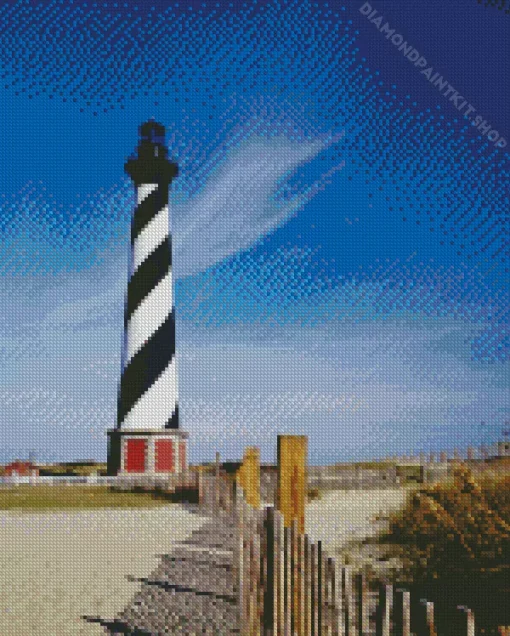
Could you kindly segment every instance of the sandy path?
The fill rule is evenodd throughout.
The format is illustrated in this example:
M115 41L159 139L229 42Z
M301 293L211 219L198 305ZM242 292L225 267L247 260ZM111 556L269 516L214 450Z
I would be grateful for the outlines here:
M236 531L231 517L225 514L211 519L187 540L176 547L143 584L130 606L118 617L112 629L111 636L129 633L184 635L228 636L239 633L239 615L235 573L233 568Z
M363 539L375 535L380 524L374 522L374 518L378 515L386 515L401 508L405 502L408 490L403 489L393 489L331 491L323 494L321 499L310 502L306 508L306 531L314 541L321 540L325 551L332 555L340 549L345 548L350 541Z
M85 622L81 616L112 618L127 606L140 587L140 583L130 581L127 577L146 577L158 566L161 554L167 554L174 544L186 538L203 524L205 519L175 504L154 509L120 510L106 509L70 512L23 514L0 511L0 635L5 636L45 636L104 635L106 630L98 624Z

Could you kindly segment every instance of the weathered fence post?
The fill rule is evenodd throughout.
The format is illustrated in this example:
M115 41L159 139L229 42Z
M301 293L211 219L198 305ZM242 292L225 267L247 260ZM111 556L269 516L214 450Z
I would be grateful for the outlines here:
M235 494L236 482L227 477L225 480L226 504L226 509L227 513L235 517L235 504L234 506L235 498ZM244 498L244 492L243 494L243 500Z
M393 586L391 585L381 584L380 586L377 609L376 620L376 636L391 636L391 616L393 604Z
M277 636L284 636L285 632L285 560L284 531L284 523L283 516L278 509L275 513L275 556L277 572L277 604L276 608L277 616Z
M328 557L326 560L326 579L327 583L326 587L327 591L327 613L328 619L326 632L328 636L338 636L338 609L336 601L336 574L335 563L333 558Z
M344 608L343 585L343 573L341 567L339 570L335 565L335 594L336 616L336 628L339 636L345 636L345 623Z
M245 578L245 546L244 517L243 495L242 488L236 489L235 504L237 532L236 553L237 568L236 571L237 576L238 598L239 622L242 634L246 634L245 628L246 624L246 592L245 587L246 583Z
M475 619L474 614L471 609L464 606L459 606L457 607L460 625L459 626L459 634L462 634L462 636L475 636Z
M343 611L345 636L354 636L355 632L355 617L354 600L352 582L352 574L350 566L343 566L342 571Z
M323 574L322 579L323 590L322 595L322 604L323 608L322 613L323 633L327 636L331 636L331 625L332 623L330 613L331 606L330 603L330 573L328 559L325 553L323 551L322 564L322 570Z
M246 621L246 636L254 636L257 634L255 621L256 615L256 609L254 605L254 595L256 583L255 576L256 576L254 564L256 547L255 547L256 535L251 534L247 537L246 544L246 565L245 569L246 573L245 577L246 585L245 593L246 603L245 611Z
M434 603L430 602L425 599L421 599L419 604L411 605L411 625L417 636L436 636L434 614Z
M306 612L305 608L306 580L306 566L305 543L305 536L302 534L298 534L298 545L297 549L298 553L297 565L298 577L298 598L296 624L296 632L298 636L306 636Z
M242 464L236 476L236 481L243 487L246 502L257 509L260 507L260 450L256 447L246 447Z
M313 582L313 560L312 556L311 543L308 536L306 534L304 538L305 558L305 612L304 610L305 618L305 632L306 636L311 636L312 633L313 611L312 593L313 587L312 580Z
M291 613L292 617L291 634L293 635L297 633L297 629L299 610L299 582L298 559L298 533L297 520L295 518L290 526L290 541L291 547L290 551L291 561Z
M292 585L291 552L291 531L290 527L284 527L284 632L285 636L292 636Z
M249 616L250 636L260 636L261 631L260 608L259 600L260 596L260 535L255 531L250 538L250 577Z
M363 572L360 572L355 575L355 592L356 598L357 620L357 631L360 636L365 636L369 630L368 623L367 585L365 576Z
M276 635L278 631L277 616L278 596L277 573L277 543L275 537L276 528L275 519L275 509L269 506L265 508L264 523L265 533L264 550L264 560L265 564L264 573L263 623L264 636L271 636Z
M307 437L295 435L278 435L277 442L277 461L278 465L277 488L277 506L283 515L285 527L290 527L292 520L297 518L299 531L304 534L305 528L305 510L307 481L306 468L307 446Z
M323 563L323 558L322 541L317 541L317 574L316 578L317 592L316 596L317 600L317 612L318 634L322 635L323 631L323 604L324 586Z
M411 636L410 625L410 592L402 589L397 589L394 601L394 630L395 636Z
M310 546L311 558L311 636L320 636L319 627L318 595L318 570L317 545L312 542Z

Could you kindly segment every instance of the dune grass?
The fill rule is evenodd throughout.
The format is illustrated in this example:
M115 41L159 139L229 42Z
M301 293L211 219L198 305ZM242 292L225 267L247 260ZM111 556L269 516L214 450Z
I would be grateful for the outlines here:
M478 625L486 629L510 623L510 612L507 601L510 593L510 567L508 557L510 553L510 476L495 476L483 474L476 480L470 468L461 465L457 467L448 483L424 486L412 494L403 510L391 516L388 533L381 536L381 542L389 541L404 564L404 575L418 596L436 602L438 632L441 633L441 621L447 625L458 605L465 605L474 611Z
M0 489L0 510L23 511L29 512L107 508L151 508L170 504L170 497L164 493L148 492L128 492L114 491L105 486L59 485L20 485L12 487Z

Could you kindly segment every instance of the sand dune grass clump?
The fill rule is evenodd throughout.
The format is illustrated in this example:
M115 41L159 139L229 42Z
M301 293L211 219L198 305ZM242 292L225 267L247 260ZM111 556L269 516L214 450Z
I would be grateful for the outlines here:
M389 531L381 539L393 546L404 566L403 577L430 600L448 599L451 608L461 603L476 611L478 623L489 625L496 620L500 625L510 621L510 610L503 600L510 595L510 476L475 479L467 467L461 465L455 470L452 483L422 488L411 494L403 511L390 517Z

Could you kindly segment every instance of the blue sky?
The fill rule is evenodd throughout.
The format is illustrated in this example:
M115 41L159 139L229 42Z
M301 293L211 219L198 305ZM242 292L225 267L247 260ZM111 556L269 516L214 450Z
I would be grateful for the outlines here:
M191 461L210 460L218 449L224 457L237 458L246 444L260 444L264 460L273 459L277 432L309 434L310 462L329 462L493 442L510 428L508 309L508 152L486 140L360 11L363 3L269 1L240 3L212 2L153 3L9 2L0 3L1 76L0 169L0 461L26 456L31 449L44 460L106 458L106 430L115 425L133 188L122 166L137 144L137 125L153 116L166 126L169 149L181 169L170 194L174 249L181 425L190 432ZM370 3L506 140L510 138L504 107L510 94L503 61L508 58L507 15L469 0L447 4L391 1Z

